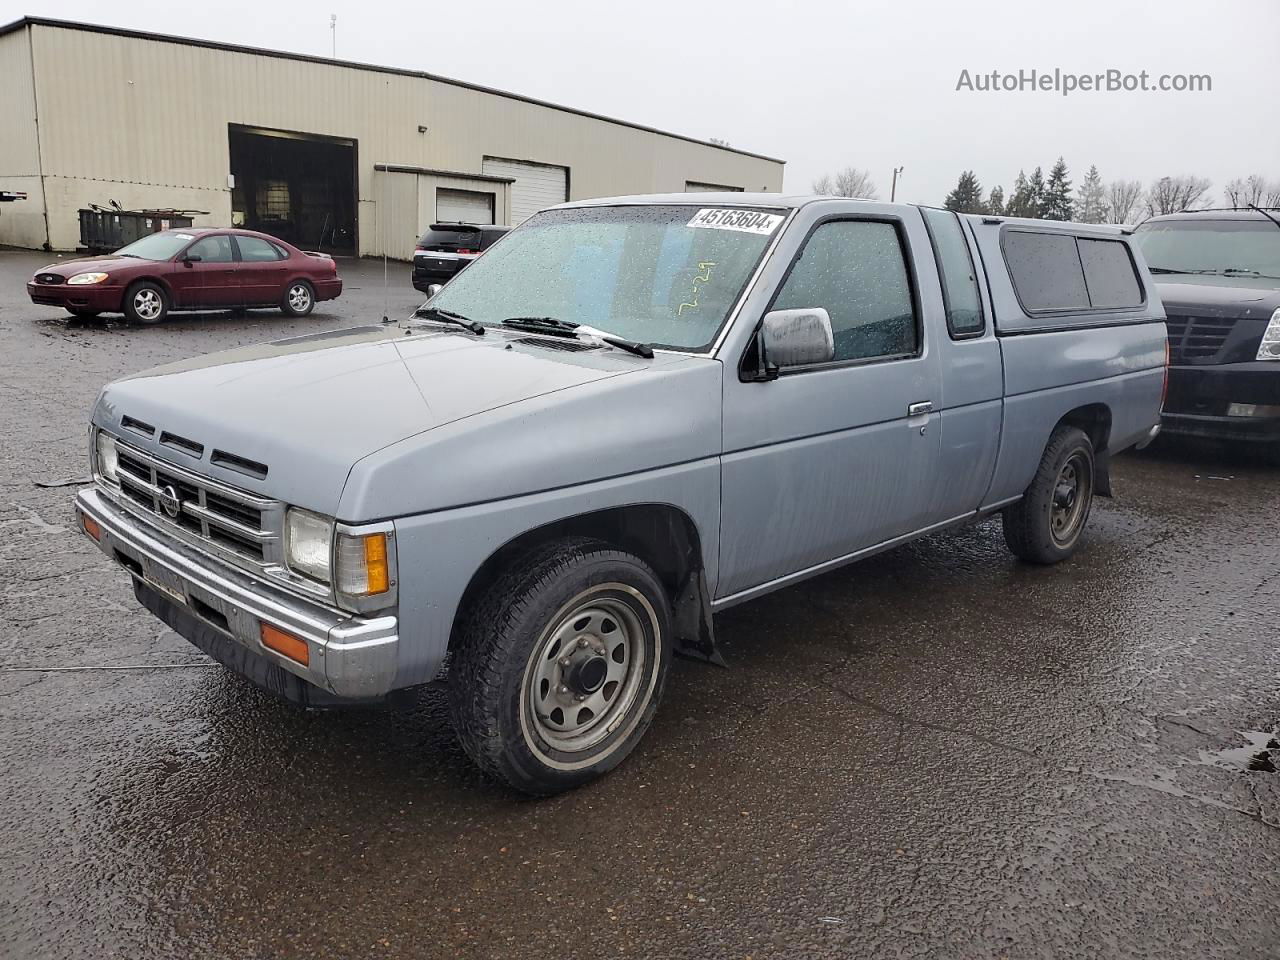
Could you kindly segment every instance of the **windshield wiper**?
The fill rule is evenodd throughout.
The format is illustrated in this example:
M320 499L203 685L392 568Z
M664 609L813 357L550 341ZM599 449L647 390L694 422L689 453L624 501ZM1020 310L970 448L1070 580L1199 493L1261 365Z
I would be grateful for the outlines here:
M574 323L547 316L530 316L505 318L501 324L517 329L522 329L559 336L570 336L575 337L582 333L592 336L604 343L649 359L654 357L652 348L646 344L620 337L614 334L586 325Z
M484 325L465 316L450 311L435 307L423 306L414 311L413 318L460 326L478 335L484 335L486 331Z

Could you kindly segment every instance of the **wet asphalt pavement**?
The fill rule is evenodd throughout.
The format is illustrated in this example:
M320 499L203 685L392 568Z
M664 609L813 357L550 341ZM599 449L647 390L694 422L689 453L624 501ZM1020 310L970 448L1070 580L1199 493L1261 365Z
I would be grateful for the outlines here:
M212 663L137 606L125 575L73 529L72 488L36 486L86 474L86 416L101 383L131 370L225 347L381 318L381 264L343 264L347 294L299 322L272 311L176 317L157 329L79 323L28 302L21 283L48 256L0 250L0 830L0 958L533 957L1051 957L1258 958L1280 955L1280 749L1268 749L1280 712L1280 471L1210 450L1170 447L1115 463L1117 500L1097 504L1086 545L1074 560L1050 570L1021 566L1005 550L997 521L929 539L722 614L716 622L730 670L678 661L656 722L638 751L612 776L568 796L533 802L480 778L454 742L439 693L426 691L409 707L309 714L273 700ZM417 303L404 267L392 265L391 314L401 317Z

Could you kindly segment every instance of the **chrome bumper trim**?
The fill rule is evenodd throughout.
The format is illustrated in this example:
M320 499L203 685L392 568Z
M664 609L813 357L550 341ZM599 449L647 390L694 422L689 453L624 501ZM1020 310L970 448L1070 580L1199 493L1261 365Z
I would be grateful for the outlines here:
M76 495L76 511L95 520L101 529L100 549L109 557L125 566L133 577L181 602L191 613L256 654L338 696L359 699L378 697L392 690L397 667L398 623L397 616L359 617L287 593L241 570L210 563L210 559L144 524L92 488ZM309 665L304 666L261 645L260 623L266 622L303 639L309 648Z

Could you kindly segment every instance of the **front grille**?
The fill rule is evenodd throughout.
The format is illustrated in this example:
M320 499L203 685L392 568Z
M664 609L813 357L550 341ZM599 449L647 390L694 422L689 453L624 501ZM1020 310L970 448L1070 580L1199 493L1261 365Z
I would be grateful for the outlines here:
M121 495L130 502L148 511L164 522L175 526L202 541L257 563L269 561L268 549L277 539L271 518L281 510L278 503L198 476L118 442L118 472Z
M1229 318L1186 316L1167 316L1167 323L1170 349L1170 358L1173 363L1202 361L1215 358L1235 325L1235 320Z
M50 285L54 285L63 283L65 279L63 276L51 273L36 274L35 280L37 284Z

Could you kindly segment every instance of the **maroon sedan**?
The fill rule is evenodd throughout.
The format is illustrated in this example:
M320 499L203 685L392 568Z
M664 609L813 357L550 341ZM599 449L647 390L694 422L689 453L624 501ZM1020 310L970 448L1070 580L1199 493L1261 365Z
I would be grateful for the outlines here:
M291 317L309 314L317 301L338 298L343 287L333 259L322 254L303 252L284 242L264 234L235 229L182 228L148 235L110 255L65 261L40 268L26 286L33 303L63 307L76 316L91 317L104 312L124 314L130 321L145 324L159 323L172 310L278 307Z

